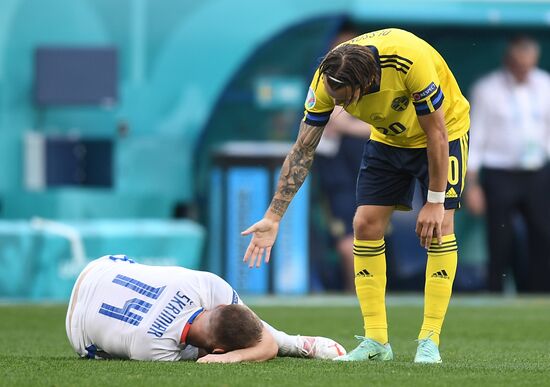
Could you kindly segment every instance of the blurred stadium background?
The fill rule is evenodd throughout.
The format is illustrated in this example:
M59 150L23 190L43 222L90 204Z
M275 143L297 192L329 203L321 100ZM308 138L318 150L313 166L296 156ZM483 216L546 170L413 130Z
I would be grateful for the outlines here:
M278 169L289 143L295 138L310 77L341 23L348 17L363 32L390 26L408 29L431 43L445 57L465 94L478 77L499 66L507 37L523 31L538 39L542 46L541 68L550 69L548 30L550 22L550 4L545 1L416 1L387 0L381 3L364 0L284 0L267 2L247 0L1 0L0 5L0 299L26 301L67 300L75 278L87 261L106 254L126 254L141 262L207 269L222 275L243 294L300 294L341 290L341 268L330 242L323 195L313 174L287 216L271 264L251 273L240 261L248 241L238 233L262 215L270 199ZM421 290L426 257L413 232L416 212L395 215L388 241L389 290ZM459 212L456 233L461 246L459 270L454 289L465 291L484 291L486 248L482 221Z

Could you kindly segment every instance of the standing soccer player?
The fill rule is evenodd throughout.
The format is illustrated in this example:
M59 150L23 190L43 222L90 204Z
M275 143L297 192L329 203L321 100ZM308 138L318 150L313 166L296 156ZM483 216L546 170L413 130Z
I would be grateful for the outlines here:
M309 172L315 149L335 105L341 105L352 115L375 127L365 148L357 183L357 209L354 219L354 252L355 286L364 319L365 336L357 348L335 361L392 360L393 354L389 343L385 305L386 265L384 234L393 211L411 209L415 180L420 181L425 203L418 216L415 231L427 253L424 314L415 361L422 363L440 363L439 336L450 298L457 265L457 245L454 233L454 211L459 207L465 179L469 128L469 104L463 96L453 75L441 55L425 41L408 32L397 29L384 29L359 36L336 47L325 56L314 76L305 104L306 111L296 142L284 162L275 195L263 219L244 231L243 235L254 234L243 259L251 266L259 266L264 255L267 263L278 231L280 220Z

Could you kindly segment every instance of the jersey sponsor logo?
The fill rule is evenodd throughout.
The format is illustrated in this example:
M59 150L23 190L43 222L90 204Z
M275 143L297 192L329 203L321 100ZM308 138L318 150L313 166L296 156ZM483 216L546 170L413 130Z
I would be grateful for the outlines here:
M409 102L409 98L406 96L401 96L394 99L391 104L391 108L396 111L405 111L408 106Z
M192 300L180 291L178 291L163 309L150 326L147 332L149 334L159 338L163 336L166 331L179 314L183 311L183 309L189 305L194 305Z
M419 92L414 93L412 94L414 101L418 101L428 96L437 90L437 87L434 82L431 82L426 88Z
M307 109L311 109L315 106L316 102L316 98L315 93L311 87L310 87L306 98L305 105Z

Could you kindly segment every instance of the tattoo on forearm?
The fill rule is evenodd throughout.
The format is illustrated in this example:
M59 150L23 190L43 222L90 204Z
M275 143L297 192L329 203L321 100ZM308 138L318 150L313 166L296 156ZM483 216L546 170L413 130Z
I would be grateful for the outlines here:
M285 212L289 204L289 202L284 200L273 198L273 199L270 206L271 211L278 215L282 216Z
M317 127L308 125L302 122L297 140L291 151L286 158L283 164L279 178L277 191L270 205L270 210L279 216L283 216L293 198L305 180L313 162L315 150L321 138L323 131L323 127Z

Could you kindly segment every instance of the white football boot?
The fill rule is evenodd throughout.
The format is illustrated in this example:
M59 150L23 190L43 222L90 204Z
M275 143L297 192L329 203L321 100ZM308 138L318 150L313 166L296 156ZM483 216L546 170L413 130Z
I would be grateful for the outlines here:
M298 335L297 338L297 344L301 357L316 359L330 360L336 357L345 355L346 351L344 347L332 339L321 337L302 336Z

